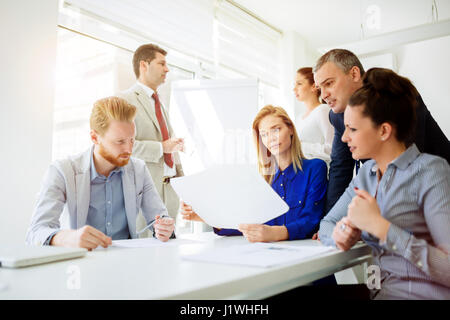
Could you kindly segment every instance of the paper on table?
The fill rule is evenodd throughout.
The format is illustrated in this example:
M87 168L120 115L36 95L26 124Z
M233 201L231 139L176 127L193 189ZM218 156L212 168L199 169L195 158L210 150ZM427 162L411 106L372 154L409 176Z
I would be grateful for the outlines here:
M142 238L138 239L116 240L112 241L112 247L131 248L157 247L162 246L180 245L182 244L195 243L195 241L184 239L171 239L166 242L163 242L155 238Z
M208 224L212 227L237 229L240 223L252 223L259 224L264 223L288 211L289 207L263 178L258 172L255 166L245 165L224 165L209 168L202 172L192 175L171 179L171 184L178 195L184 202L192 206L195 212Z
M255 267L261 267L266 268L289 263L301 261L324 253L329 251L333 251L334 247L318 246L293 246L268 243L253 243L251 244L239 245L223 248L218 248L197 254L182 257L187 260L227 264L243 265Z

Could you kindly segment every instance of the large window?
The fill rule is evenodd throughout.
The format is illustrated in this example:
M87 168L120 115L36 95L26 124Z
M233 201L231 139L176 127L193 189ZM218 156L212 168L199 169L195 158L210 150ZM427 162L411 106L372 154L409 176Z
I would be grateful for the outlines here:
M98 0L94 2L82 0L61 0L59 20L54 125L53 158L58 159L84 150L90 145L88 119L94 101L126 89L135 81L131 63L133 51L142 43L154 42L161 44L154 39L164 40L163 46L169 51L167 58L170 69L167 81L160 89L160 96L166 107L170 106L170 89L172 81L188 79L218 79L257 78L260 84L259 97L260 105L282 101L279 85L279 42L281 35L223 0L218 1L196 0L176 0L169 3L151 0L147 1ZM202 40L199 43L185 40L187 36ZM143 17L157 13L151 23ZM188 8L191 11L180 20L179 15ZM170 29L157 33L155 27Z
M132 52L128 50L97 40L63 28L58 28L57 72L56 77L53 147L53 159L60 159L84 151L91 146L89 131L89 117L94 102L100 98L110 96L128 88L136 81L131 64L132 58ZM173 80L194 79L194 72L189 71L169 64L170 71L165 84L160 87L159 93L165 105L170 105L170 86ZM194 231L194 224L187 223L180 218L177 222L177 233L190 232Z
M53 144L53 159L58 159L84 151L91 145L89 133L89 117L94 102L101 98L113 95L128 88L136 81L131 63L133 52L142 43L157 43L168 51L167 60L170 70L165 84L159 88L160 97L165 106L170 108L170 89L173 81L191 79L222 79L257 78L259 85L259 103L260 107L267 103L275 103L281 100L280 81L279 48L280 34L268 28L244 13L239 13L225 1L193 0L174 0L169 2L152 0L98 0L94 1L80 0L61 0L58 31L58 42ZM178 231L190 231L194 229L193 224L177 221ZM173 122L175 135L177 124ZM150 24L149 16L153 17Z
M58 43L54 124L53 147L53 159L59 159L86 150L91 144L89 134L89 116L94 102L101 98L113 95L128 88L136 81L132 67L132 52L128 50L97 40L63 28L58 28ZM170 71L165 84L161 86L159 93L164 104L169 106L170 88L171 81L176 80L194 79L194 72L189 71L169 64Z
M58 37L57 68L56 78L53 150L53 158L57 159L83 151L90 145L89 130L89 125L88 121L93 102L100 98L113 95L119 83L118 78L118 71L124 59L129 59L130 53L115 47L65 29L58 28Z

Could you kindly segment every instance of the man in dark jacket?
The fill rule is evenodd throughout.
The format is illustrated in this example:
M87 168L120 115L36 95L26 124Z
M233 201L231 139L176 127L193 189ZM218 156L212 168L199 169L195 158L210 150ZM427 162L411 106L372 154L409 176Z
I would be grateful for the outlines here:
M335 130L332 148L327 195L324 211L325 215L334 205L343 193L353 177L354 168L359 169L359 161L355 161L346 143L342 142L341 138L345 129L344 122L344 112L351 95L362 86L362 78L365 71L359 59L350 51L342 49L333 49L324 54L318 61L314 69L315 84L321 89L321 97L330 107L329 119ZM415 143L421 152L429 153L444 158L450 163L450 142L440 128L425 105L420 95L418 95L416 112L417 118Z

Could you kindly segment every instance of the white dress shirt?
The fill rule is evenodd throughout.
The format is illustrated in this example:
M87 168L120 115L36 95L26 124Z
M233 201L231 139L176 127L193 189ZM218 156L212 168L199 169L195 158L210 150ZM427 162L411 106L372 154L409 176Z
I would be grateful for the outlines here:
M301 142L302 150L306 158L318 158L324 160L328 166L331 160L330 157L334 133L334 129L329 121L329 113L330 109L328 105L322 104L312 110L308 116L303 119L301 115L296 121L296 127L299 138Z

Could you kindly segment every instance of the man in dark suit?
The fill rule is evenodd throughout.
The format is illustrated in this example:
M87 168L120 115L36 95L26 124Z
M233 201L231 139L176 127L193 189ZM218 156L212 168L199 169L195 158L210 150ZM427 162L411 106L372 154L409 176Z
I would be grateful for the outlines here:
M343 193L352 179L355 166L359 169L359 161L355 161L346 143L340 140L345 129L344 122L344 112L351 95L362 86L362 79L365 71L357 56L348 50L340 49L332 49L319 58L314 69L315 84L321 89L321 97L331 108L329 115L330 122L335 129L334 138L332 146L331 161L329 173L329 181L324 212L326 215ZM445 158L450 164L450 142L440 128L425 105L420 95L418 95L416 113L417 117L415 142L420 151L436 155Z

